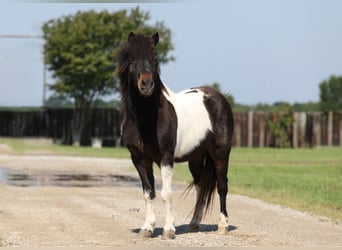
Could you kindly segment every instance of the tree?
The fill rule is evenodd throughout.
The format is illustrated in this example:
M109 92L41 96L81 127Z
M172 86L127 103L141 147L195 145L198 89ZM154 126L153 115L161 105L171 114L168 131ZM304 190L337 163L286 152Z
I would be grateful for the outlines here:
M320 109L320 104L319 102L315 102L309 101L310 102L302 103L294 103L292 106L293 111L296 112L302 112L319 111Z
M219 92L223 94L229 102L232 107L234 106L235 102L233 95L229 93L223 93L221 90L221 85L219 83L215 82L214 83L207 85L210 87Z
M118 81L114 74L116 64L114 61L114 57L119 47L127 38L127 36L131 31L151 34L158 31L161 38L158 48L160 63L166 63L174 58L168 54L173 48L171 41L171 31L165 27L163 22L158 22L153 25L147 23L150 19L149 13L142 11L138 7L128 11L124 10L112 13L104 11L98 13L94 11L78 12L74 15L65 16L46 22L42 27L45 41L44 50L45 61L56 82L49 87L58 95L74 101L74 106L75 110L72 125L73 143L78 144L82 141L83 131L89 119L92 106L99 97L111 94L117 91L119 86Z
M336 77L338 76L331 76L329 79L324 81L319 85L320 89L320 104L321 110L326 111L335 111L342 110L342 76Z
M209 85L209 86L213 88L215 90L221 93L221 87L219 83L215 82Z
M67 99L60 96L55 95L51 95L45 102L45 104L44 106L48 108L71 108L73 107L73 103L68 100Z
M293 120L293 112L291 107L288 103L284 102L280 102L274 105L278 105L279 111L271 112L267 120L267 125L270 129L274 138L274 142L273 143L275 147L290 147L291 145L291 135Z

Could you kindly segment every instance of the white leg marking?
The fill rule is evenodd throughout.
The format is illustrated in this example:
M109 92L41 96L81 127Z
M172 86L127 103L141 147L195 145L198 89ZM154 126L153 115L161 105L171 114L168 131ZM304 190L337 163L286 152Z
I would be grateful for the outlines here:
M220 217L218 225L218 234L223 234L223 235L227 233L228 233L228 217L227 217L222 213L220 213Z
M174 225L175 221L173 209L172 204L172 182L173 170L171 166L165 166L161 165L162 184L161 197L163 200L165 205L166 211L166 216L164 230L170 230L174 232L175 232L175 227Z
M223 226L221 227L227 227L228 225L228 217L227 217L222 213L220 213L220 217L218 225L219 227Z
M144 193L145 200L146 206L146 216L144 225L142 227L143 230L148 230L153 232L153 231L155 224L156 219L154 211L154 200L150 199L150 197L148 193Z

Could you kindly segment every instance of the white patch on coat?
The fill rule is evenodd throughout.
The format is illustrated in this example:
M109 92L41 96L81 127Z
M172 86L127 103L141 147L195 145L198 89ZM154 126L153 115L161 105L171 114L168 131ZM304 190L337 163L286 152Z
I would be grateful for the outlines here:
M194 88L185 90L178 93L175 93L166 87L167 91L164 92L164 95L167 99L173 106L176 113L178 126L177 127L177 141L175 151L175 157L179 158L189 153L197 147L205 137L208 131L212 131L212 126L208 112L203 102L205 93L199 89Z
M161 168L162 183L161 198L163 199L166 211L164 230L170 230L174 232L175 232L175 219L172 204L172 183L173 169L171 166L167 165L162 165Z

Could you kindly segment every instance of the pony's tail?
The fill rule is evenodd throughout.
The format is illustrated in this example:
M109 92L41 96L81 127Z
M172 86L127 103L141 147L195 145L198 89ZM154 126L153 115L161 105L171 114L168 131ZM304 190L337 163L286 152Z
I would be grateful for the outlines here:
M208 213L211 210L213 202L214 192L216 188L217 179L216 175L216 171L215 167L214 162L211 156L207 153L203 166L204 167L201 178L198 184L199 186L199 192L197 202L196 200L195 210L194 214L196 214L202 209L204 204L204 215Z

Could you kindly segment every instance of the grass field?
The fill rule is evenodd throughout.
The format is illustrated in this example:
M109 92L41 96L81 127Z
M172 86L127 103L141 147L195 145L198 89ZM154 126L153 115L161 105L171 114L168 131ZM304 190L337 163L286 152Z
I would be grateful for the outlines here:
M258 149L234 148L232 152L229 170L229 189L231 193L246 195L250 197L259 198L266 201L319 215L327 216L334 220L342 222L342 148L296 149L272 149L268 148ZM176 167L175 175L178 179L187 180L191 178L186 167Z
M0 137L0 145L3 144L8 145L10 149L5 151L6 153L15 154L51 154L56 155L79 156L98 157L121 158L129 158L129 152L124 148L103 148L81 147L76 147L64 145L60 145L54 144L46 140L38 139L16 139L4 137ZM1 153L1 147L0 149L0 155Z
M229 183L230 193L240 194L262 199L273 203L291 207L299 210L306 211L319 215L327 216L334 220L342 222L342 148L333 148L301 149L272 149L268 148L258 149L236 148L232 150L229 172ZM130 156L125 148L109 148L97 149L93 148L52 145L33 140L24 140L18 139L0 138L0 145L3 144L9 145L6 153L15 154L41 153L50 154L80 156L122 158L127 158ZM187 167L182 164L175 166L175 178L184 181L190 181L191 177ZM0 148L0 158L1 156L1 146Z

